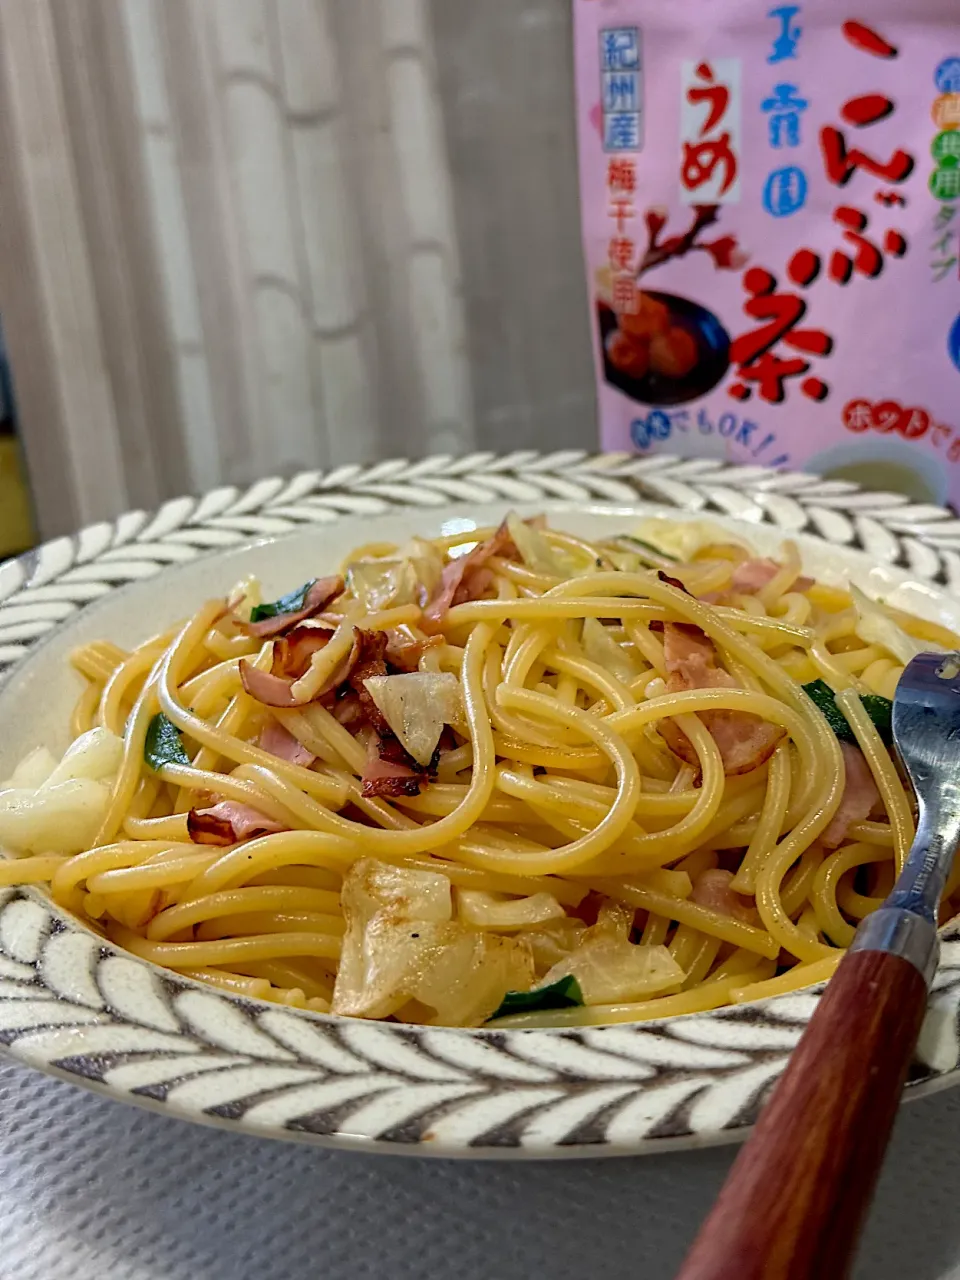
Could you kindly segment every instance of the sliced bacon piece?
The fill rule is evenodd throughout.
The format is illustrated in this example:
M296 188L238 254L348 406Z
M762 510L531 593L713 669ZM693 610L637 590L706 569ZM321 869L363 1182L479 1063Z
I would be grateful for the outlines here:
M682 631L685 631L692 635L702 633L702 629L697 624L680 622L676 622L671 624ZM649 622L648 629L652 632L663 634L665 625L664 620L654 619Z
M336 700L330 710L335 719L343 726L351 731L365 723L366 718L359 697L352 690L343 697Z
M387 664L402 672L412 673L418 670L420 657L430 648L442 646L445 641L442 635L432 635L422 640L406 635L399 629L390 629L384 633L387 637L385 656Z
M400 764L412 769L415 773L435 777L442 754L456 748L458 744L452 730L445 725L429 762L425 765L420 764L407 750L392 731L377 735L376 748L380 759L389 763Z
M664 623L664 660L667 671L672 676L677 676L682 683L680 687L688 689L736 685L731 676L717 667L717 652L713 643L702 629L693 624Z
M370 755L364 770L364 779L395 778L409 778L418 776L416 770L405 764L384 759L374 750Z
M362 796L369 798L375 797L398 798L404 796L417 796L420 792L421 778L414 768L400 760L387 758L384 740L371 731L367 747L367 760L362 779ZM397 742L401 752L406 755L401 745Z
M667 585L693 598L683 582L676 578L670 576L661 570L657 570L657 578ZM702 629L694 623L672 623L671 625L694 635L703 635ZM663 633L665 625L663 621L655 619L649 623L649 630L658 633Z
M756 922L756 913L747 900L735 892L730 886L734 876L730 871L717 868L704 870L697 878L689 900L719 913L749 924Z
M239 659L239 671L244 689L258 701L268 706L284 709L288 709L304 705L308 701L317 701L329 694L346 680L355 666L361 651L361 642L359 637L379 633L365 633L354 627L354 639L351 651L309 700L298 699L291 690L295 679L277 674L276 640L274 656L271 673L264 672L255 667L246 659ZM317 648L326 647L325 642Z
M452 731L445 726L429 764L422 766L408 753L403 745L391 731L380 733L371 725L365 725L356 736L366 743L367 757L362 780L364 795L416 796L429 778L434 778L442 753L455 748L457 743ZM392 789L383 789L380 785L384 778L390 780ZM368 784L379 787L376 791L368 790Z
M660 581L673 588L678 590L687 595L691 595L683 582L678 579L667 574L661 570L657 570L657 576Z
M421 780L416 774L409 776L386 776L374 778L363 777L362 782L362 797L367 798L391 798L414 797L420 794Z
M305 597L303 607L295 612L277 615L254 623L249 622L237 624L244 633L257 638L267 638L281 634L297 624L323 611L329 603L343 592L345 584L343 578L337 575L316 580L310 587Z
M260 670L246 659L239 659L239 672L244 689L253 698L266 706L289 709L300 705L292 692L292 680Z
M444 568L439 589L423 611L421 625L428 634L439 629L449 609L455 605L478 597L489 584L490 579L475 574L493 555L515 560L518 554L505 520L493 535L466 555L453 560Z
M734 570L731 582L731 591L741 594L755 594L768 585L780 570L781 566L769 558L747 559L739 563ZM797 592L804 592L814 585L814 579L801 575L796 578L790 589Z
M494 571L486 565L468 567L454 597L454 605L481 598L492 585L495 579Z
M847 743L841 743L845 773L845 787L838 810L819 840L828 849L837 848L845 839L850 824L867 819L880 800L880 794L866 760L859 748Z
M193 843L226 846L248 839L285 830L284 826L250 806L232 801L222 801L206 809L192 809L188 815L187 824L190 837Z
M750 713L733 710L717 710L697 713L717 744L726 776L752 771L768 760L784 736L784 730ZM717 653L712 641L701 629L668 621L664 626L664 659L669 675L666 683L669 693L694 689L738 687L734 678L717 665ZM658 730L671 750L688 764L698 767L699 761L693 745L682 730L671 719L659 721Z
M344 677L358 697L362 708L368 720L380 734L393 734L388 724L365 686L364 681L370 677L388 675L385 657L388 639L384 632L362 631L358 627L355 631L356 643L356 658L348 674Z
M319 651L328 644L333 632L329 627L314 620L310 620L297 624L274 641L272 674L295 680L301 677L309 667L313 654Z
M316 758L285 726L272 717L264 724L259 737L259 747L278 758L293 764L309 768Z

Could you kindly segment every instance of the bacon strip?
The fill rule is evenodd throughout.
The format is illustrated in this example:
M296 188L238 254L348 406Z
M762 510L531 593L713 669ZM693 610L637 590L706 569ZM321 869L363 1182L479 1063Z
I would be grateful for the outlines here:
M415 796L420 793L421 779L417 770L399 758L390 759L390 755L408 755L391 734L392 741L400 748L399 753L390 751L390 739L385 739L367 729L369 736L367 747L367 759L362 779L362 796L369 798L375 797L396 798L404 796Z
M277 708L289 709L300 705L292 692L292 681L271 673L265 672L255 667L247 659L239 659L239 672L244 689L253 698L264 705Z
M732 710L717 710L697 713L717 744L726 776L750 772L768 760L784 736L784 730L750 713ZM667 688L670 693L693 689L738 687L734 678L717 665L717 653L712 641L702 630L689 625L666 622L664 626L664 658L668 673ZM687 763L699 768L699 761L692 743L672 719L662 719L657 729L672 751Z
M429 763L425 766L421 765L409 754L396 736L390 731L381 734L371 726L365 726L357 736L367 740L367 760L362 779L364 796L376 795L397 797L418 795L428 779L434 779L442 753L456 748L457 741L449 727L445 726ZM384 788L384 780L390 783Z
M374 778L365 776L362 780L362 797L367 798L391 798L414 797L420 794L421 780L417 775L405 776L399 776Z
M312 620L296 624L290 631L274 640L272 674L295 680L301 677L309 667L313 654L319 651L328 644L333 632L329 627Z
M385 656L387 664L402 672L414 672L418 670L420 658L427 649L444 645L444 638L440 635L432 635L423 640L418 640L411 636L407 636L399 629L386 630L387 642Z
M385 658L388 640L385 632L372 632L355 629L357 641L357 657L346 678L359 699L362 708L368 720L380 734L392 734L390 727L363 683L367 679L388 674Z
M730 886L734 876L730 871L717 868L704 870L697 878L689 900L719 913L749 924L756 922L756 912L748 903L746 899L737 894Z
M714 644L702 629L692 625L669 622L664 624L664 660L668 673L679 678L683 688L735 687L734 679L717 667L717 653Z
M478 597L487 587L491 579L476 573L493 555L513 559L519 554L504 520L492 536L465 555L454 560L445 566L438 592L423 611L421 626L429 633L438 630L450 608L456 605Z
M843 842L851 824L866 820L880 800L880 795L867 761L860 750L851 744L841 743L845 773L845 787L838 810L819 840L828 849L836 848Z
M349 730L356 728L365 723L366 718L359 698L354 692L350 691L343 697L337 698L330 709L333 716L341 725Z
M731 588L733 592L741 594L755 594L768 585L780 570L781 566L769 558L745 560L738 564L734 570L731 581ZM804 592L814 585L814 579L801 575L795 579L790 589L799 592Z
M305 746L278 721L271 717L262 728L259 738L259 747L278 758L293 764L309 768L316 758Z
M282 709L288 709L305 705L305 701L296 697L291 690L295 679L277 674L278 660L281 666L286 659L276 657L276 645L282 641L276 643L271 673L264 672L255 667L246 659L239 659L239 671L244 690L264 705ZM349 676L360 656L362 648L361 636L379 634L370 633L354 628L354 640L350 652L323 684L308 701L318 701L342 684ZM325 642L316 646L313 651L325 647Z
M657 570L657 576L659 580L684 594L694 598L682 581L666 574L661 570ZM697 624L678 622L671 625L692 635L703 635L702 629ZM659 634L663 633L665 624L662 620L654 619L649 624L649 630Z
M240 841L285 830L284 826L248 805L232 801L222 801L211 807L203 809L191 809L187 821L188 832L193 843L222 846L231 845Z
M304 606L298 611L263 619L256 623L247 622L238 624L241 630L252 637L267 638L281 634L298 623L310 618L324 610L328 603L344 591L344 579L338 575L316 580L309 589L304 600Z
M687 595L691 595L684 583L680 580L667 574L661 570L657 570L657 576L660 581L678 590Z

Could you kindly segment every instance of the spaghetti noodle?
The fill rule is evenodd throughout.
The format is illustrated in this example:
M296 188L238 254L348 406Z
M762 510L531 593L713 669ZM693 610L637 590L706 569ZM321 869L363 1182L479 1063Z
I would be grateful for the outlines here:
M27 756L0 792L0 884L46 884L53 899L130 952L214 987L316 1011L450 1025L575 1026L673 1016L796 988L829 976L860 919L880 904L913 839L913 802L889 750L889 702L910 652L960 643L947 631L803 576L797 548L788 543L780 561L759 558L718 530L646 521L643 542L627 535L592 543L511 515L499 529L359 549L336 574L266 604L253 580L129 653L106 641L86 646L72 657L84 683L71 723L75 741L59 762L43 747Z

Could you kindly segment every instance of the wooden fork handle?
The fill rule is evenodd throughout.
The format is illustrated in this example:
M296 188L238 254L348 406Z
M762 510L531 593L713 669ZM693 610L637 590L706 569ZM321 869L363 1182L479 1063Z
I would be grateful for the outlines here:
M678 1274L677 1280L840 1280L848 1275L862 1222L871 1199L925 1011L927 982L916 963L885 950L851 950L842 960L746 1145L741 1151L715 1205Z

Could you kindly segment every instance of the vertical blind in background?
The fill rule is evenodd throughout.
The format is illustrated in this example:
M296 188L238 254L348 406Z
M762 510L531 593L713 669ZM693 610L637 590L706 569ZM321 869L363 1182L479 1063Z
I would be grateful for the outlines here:
M573 113L570 0L3 0L0 17L0 295L41 530L46 536L183 492L271 473L405 454L596 444L594 390L581 257Z

